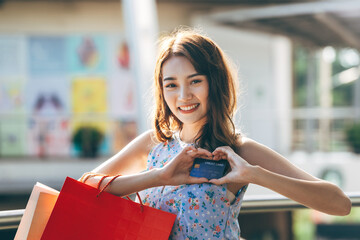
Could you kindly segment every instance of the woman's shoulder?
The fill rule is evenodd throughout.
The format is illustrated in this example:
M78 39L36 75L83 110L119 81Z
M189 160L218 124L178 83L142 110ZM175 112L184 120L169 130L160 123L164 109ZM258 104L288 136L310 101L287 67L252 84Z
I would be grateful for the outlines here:
M145 150L149 151L161 142L157 140L155 132L153 129L149 129L141 134L134 140L137 144L138 146L143 148Z
M236 133L237 144L238 143L240 145L242 145L246 143L247 145L250 142L255 141L245 135L240 133Z
M252 139L244 135L239 134L238 136L237 134L237 142L239 147L238 148L238 154L245 151L245 150L252 149L256 148L263 147L263 145Z
M147 155L151 150L153 148L159 143L156 138L155 135L154 130L151 129L144 132L139 135L128 144L124 149L125 150L129 150L132 152L137 152L137 154L142 154Z

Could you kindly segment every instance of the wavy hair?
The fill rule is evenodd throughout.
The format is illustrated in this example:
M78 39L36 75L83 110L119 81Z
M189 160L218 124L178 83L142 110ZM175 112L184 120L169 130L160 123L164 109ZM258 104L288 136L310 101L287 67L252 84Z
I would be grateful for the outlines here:
M207 77L209 86L208 103L207 121L196 135L195 141L195 145L211 151L218 147L226 145L232 147L235 151L238 147L237 136L235 131L235 127L232 119L236 109L236 99L237 77L228 59L216 43L209 38L191 29L180 29L161 39L154 73L155 95L156 106L154 117L154 126L157 140L164 142L172 138L174 131L181 131L183 124L171 111L165 102L163 90L163 81L162 68L164 63L170 58L174 56L182 56L187 58L192 64L197 72L203 74Z

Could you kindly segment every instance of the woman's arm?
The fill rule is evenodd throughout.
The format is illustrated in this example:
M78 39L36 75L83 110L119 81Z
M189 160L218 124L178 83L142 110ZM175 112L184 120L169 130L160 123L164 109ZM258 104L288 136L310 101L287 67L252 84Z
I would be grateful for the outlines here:
M225 182L243 185L247 183L253 183L268 188L285 196L306 206L329 214L338 215L348 215L351 209L351 200L344 194L342 190L332 183L316 178L297 167L291 163L284 157L267 147L249 139L244 139L240 150L237 155L230 147L220 147L214 151L215 159L224 158L228 159L232 169L224 178L217 180L211 180L212 183L220 184Z
M131 174L140 172L146 169L147 156L150 151L156 144L154 137L153 130L150 130L140 135L132 141L120 151L115 155L103 163L91 172L101 173L109 175L126 174Z
M206 150L200 148L196 149L195 147L191 146L185 148L172 160L162 168L155 168L145 172L122 176L115 179L105 191L109 192L115 195L123 196L149 188L154 187L168 185L176 185L209 182L206 178L198 178L189 176L190 170L193 164L194 159L198 157L208 158L212 158L212 154ZM89 178L86 182L86 184L96 187L101 178L101 176ZM101 184L100 188L104 187L111 179L113 177L107 177Z

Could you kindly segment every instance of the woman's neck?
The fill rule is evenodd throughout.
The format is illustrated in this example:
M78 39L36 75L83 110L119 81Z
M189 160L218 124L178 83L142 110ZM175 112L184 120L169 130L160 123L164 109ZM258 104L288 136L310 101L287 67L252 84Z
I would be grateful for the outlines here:
M199 135L197 135L200 130L202 126L187 125L183 125L183 127L180 132L179 135L180 138L182 142L189 143L194 143L196 138Z

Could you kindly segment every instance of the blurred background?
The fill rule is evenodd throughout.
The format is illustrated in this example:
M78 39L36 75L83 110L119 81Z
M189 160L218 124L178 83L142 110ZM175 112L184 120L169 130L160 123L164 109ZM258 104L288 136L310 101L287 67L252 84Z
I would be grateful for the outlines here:
M292 0L261 1L257 0L102 0L0 0L0 210L24 209L34 183L40 182L59 190L66 176L77 178L94 168L117 152L140 133L151 127L149 119L152 105L151 89L153 69L156 55L156 38L182 25L199 28L218 43L238 68L240 85L239 110L235 119L237 127L246 135L266 145L282 154L295 164L317 177L332 181L348 193L359 192L360 140L360 1L356 0ZM360 239L360 235L343 235L360 228L360 210L354 207L349 217L333 217L310 210L291 210L276 212L242 213L239 218L243 236L248 239ZM246 198L265 198L277 194L258 186L250 185ZM338 232L329 234L330 229Z

